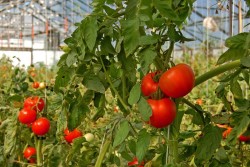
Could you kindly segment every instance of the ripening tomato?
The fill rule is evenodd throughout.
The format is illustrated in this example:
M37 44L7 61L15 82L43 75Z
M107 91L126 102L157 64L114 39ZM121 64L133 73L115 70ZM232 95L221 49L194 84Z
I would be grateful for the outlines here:
M145 75L142 79L141 84L141 90L143 95L145 96L149 96L157 91L158 87L158 82L155 82L153 78L155 77L156 73L157 72L152 72L154 73L149 73Z
M49 131L50 125L50 121L48 119L44 117L41 117L38 119L34 122L33 122L32 126L32 130L34 133L35 134L40 136L44 135Z
M37 96L32 96L34 97L29 97L26 99L25 99L24 103L24 107L26 108L30 108L35 110L36 111L42 111L44 108L45 103L43 99Z
M163 92L166 95L173 98L177 98L182 97L186 95L191 91L195 84L195 78L194 73L192 69L189 65L185 64L179 64L175 66L163 73L159 80L159 86L160 88Z
M33 81L32 87L35 89L39 88L39 84L41 83L35 81L34 83Z
M226 139L230 133L231 133L232 129L231 127L227 127L227 128L222 134L223 138Z
M19 113L18 118L21 123L25 124L29 124L33 123L36 119L37 114L35 110L28 108L23 108L23 109L19 111Z
M40 90L41 89L44 89L46 86L45 82L41 82L39 85Z
M167 98L162 98L164 99L156 100L152 99L148 99L147 101L151 107L152 109L152 115L151 115L149 123L154 127L159 128L163 128L171 124L174 120L176 116L176 106L174 102L171 99Z
M65 137L64 135L65 140L69 143L72 143L74 139L82 136L82 132L77 129L74 129L74 130L70 132L68 128L64 130Z
M36 154L36 149L33 147L27 147L24 151L23 153L24 157L24 158L29 159Z
M196 102L196 104L200 105L204 104L203 103L202 99L197 99Z
M238 139L243 142L247 142L250 141L250 136L248 136L240 135Z

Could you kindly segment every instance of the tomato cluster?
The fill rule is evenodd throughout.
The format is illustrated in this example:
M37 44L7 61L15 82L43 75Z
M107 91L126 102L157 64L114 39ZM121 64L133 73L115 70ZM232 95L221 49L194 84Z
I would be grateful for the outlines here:
M47 86L46 85L44 82L40 82L40 83L36 81L35 80L32 84L32 87L35 89L39 89L37 88L42 89L43 89Z
M33 147L28 147L24 150L23 154L24 158L28 160L29 163L35 163L36 161L35 157L36 153L36 149Z
M171 68L164 72L151 72L145 75L142 79L141 86L141 90L143 95L148 97L147 103L151 106L152 112L152 116L150 117L149 124L157 128L162 128L166 127L171 124L174 120L176 116L176 107L175 103L173 99L182 97L188 94L193 88L195 84L195 78L194 73L192 69L189 65L181 63Z
M19 112L18 118L21 123L32 127L32 130L35 135L37 135L41 136L46 134L49 130L50 126L50 122L47 118L43 117L41 117L37 119L37 115L39 111L40 112L44 109L45 103L43 99L37 96L31 96L33 97L29 97L24 101L23 110L22 108Z

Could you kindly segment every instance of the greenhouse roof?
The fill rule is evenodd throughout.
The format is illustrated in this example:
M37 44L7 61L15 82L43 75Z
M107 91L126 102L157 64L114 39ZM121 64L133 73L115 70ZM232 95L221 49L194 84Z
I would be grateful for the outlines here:
M74 24L82 20L87 14L91 12L91 0L14 0L0 0L0 46L10 47L12 46L16 47L22 45L25 39L30 41L37 40L43 41L45 36L49 36L48 41L47 41L51 46L53 42L57 44L62 43L63 40L72 33L75 28ZM222 42L229 36L244 31L250 31L250 26L245 26L250 20L245 18L245 16L248 10L244 0L212 0L208 1L198 0L194 4L194 8L192 14L183 29L183 33L186 37L194 39L196 41L186 43L185 45L181 44L177 44L181 50L183 46L192 47L199 46L203 41ZM233 5L229 5L231 1Z

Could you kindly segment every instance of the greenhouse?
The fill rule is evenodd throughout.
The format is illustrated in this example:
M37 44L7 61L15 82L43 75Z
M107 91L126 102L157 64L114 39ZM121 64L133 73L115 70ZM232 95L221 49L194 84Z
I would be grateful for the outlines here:
M0 167L125 167L222 167L237 166L246 167L250 166L250 29L250 0L97 0L0 0Z

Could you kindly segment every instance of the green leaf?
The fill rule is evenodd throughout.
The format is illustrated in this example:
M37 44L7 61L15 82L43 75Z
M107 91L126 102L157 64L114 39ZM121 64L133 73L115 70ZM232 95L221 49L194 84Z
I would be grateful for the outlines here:
M85 40L88 47L90 51L92 51L95 45L97 36L98 26L96 18L93 16L89 16L85 18L82 23L83 32L84 40Z
M149 133L148 133L146 129L142 129L139 133L138 135L138 139L136 145L136 156L138 159L139 163L142 162L143 159L146 154L150 143L151 137Z
M59 112L58 113L57 118L58 116L58 120L56 122L57 127L56 130L56 135L57 139L61 140L60 139L63 133L67 126L67 119L68 105L63 104L62 107L61 111Z
M121 121L119 128L118 128L114 139L113 146L114 147L115 147L121 144L126 138L130 131L130 127L128 121L123 121L122 123Z
M223 163L227 163L229 161L226 150L222 147L220 147L216 153L215 156L215 160L216 158L219 162Z
M131 90L129 95L128 102L131 106L132 105L138 102L140 98L141 94L140 88L140 84L138 83L136 83Z
M87 90L84 94L82 99L83 103L87 104L91 103L92 100L94 96L94 91L90 90Z
M248 112L236 112L234 113L233 113L232 117L235 124L235 125L233 129L229 135L227 139L227 140L229 143L236 144L238 137L246 131L250 123L250 119L248 115Z
M112 44L111 38L107 36L107 37L104 38L101 42L101 52L105 55L112 54L112 55L116 54L116 52Z
M84 86L88 89L93 90L97 92L103 93L105 92L105 88L104 86L98 77L99 76L97 76L92 73L88 73L86 74L85 74L82 82Z
M217 62L217 65L219 65L229 61L237 60L242 58L242 56L243 58L246 52L246 50L242 49L234 48L230 48L220 56Z
M138 18L134 18L134 19L122 21L121 23L122 25L122 34L124 37L124 49L127 57L135 51L138 46L140 37L139 28L139 22Z
M155 58L157 55L157 53L152 49L154 48L148 48L139 53L140 59L140 61L141 69L144 75L148 73L149 69L149 67L153 62Z
M195 163L196 161L199 165L202 162L210 159L216 150L220 145L220 144L222 137L221 132L219 128L211 125L207 125L203 130L204 136L200 138L197 145L197 149L195 153Z
M203 125L203 120L200 114L194 110L192 109L190 109L186 111L186 114L189 114L193 116L192 120L192 124L193 123L197 125Z
M242 98L243 97L243 93L241 87L239 83L235 78L230 84L230 89L233 94L235 98Z
M249 35L247 35L245 44L244 49L247 49L245 50L250 49L250 33L247 34Z
M152 114L152 110L150 106L146 100L142 97L141 97L138 103L138 109L141 114L142 118L144 121L148 121Z
M82 147L82 143L86 140L85 139L84 137L80 137L75 139L74 138L73 143L72 148L71 148L67 157L66 158L66 162L67 162L69 163L72 159L74 156L75 155L81 154L80 153L80 151Z
M54 88L55 92L59 92L60 88L62 87L66 87L71 80L72 76L74 72L74 69L72 68L70 68L66 66L62 66L57 73L55 84Z
M246 67L250 68L250 56L245 57L241 58L241 64Z
M245 51L245 46L247 37L249 33L243 32L245 33L240 33L234 36L227 38L225 42L225 46L229 48L231 48L244 49Z
M159 39L161 38L157 35L152 35L154 36L149 35L145 35L140 37L139 45L152 45L158 42L158 38Z
M77 57L77 54L75 50L71 50L68 54L68 55L66 59L66 65L69 67L73 65L77 60L76 55Z
M87 105L83 103L75 103L71 104L69 112L68 124L68 128L71 130L72 130L79 126L84 118L86 114L86 113L90 111Z
M158 11L159 11L162 16L166 17L171 20L175 21L179 21L180 20L178 15L176 14L174 10L171 6L172 4L172 0L153 0L153 4Z
M20 102L23 101L23 96L15 94L16 95L13 95L9 97L8 97L7 101L16 101Z

